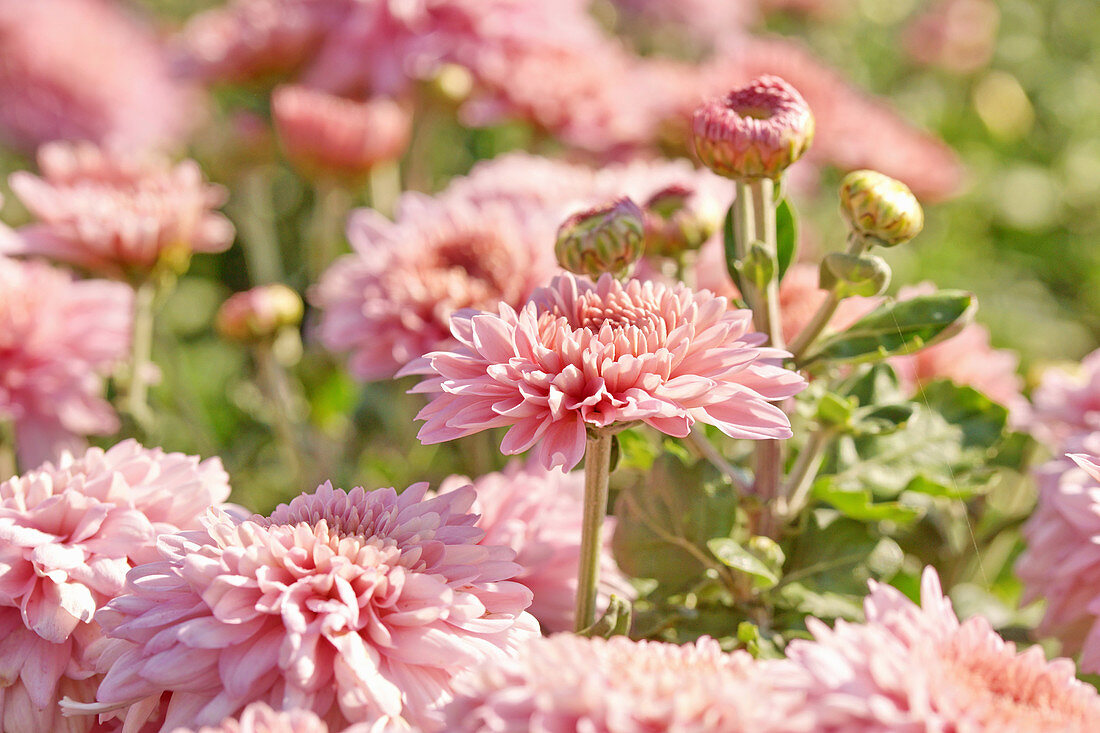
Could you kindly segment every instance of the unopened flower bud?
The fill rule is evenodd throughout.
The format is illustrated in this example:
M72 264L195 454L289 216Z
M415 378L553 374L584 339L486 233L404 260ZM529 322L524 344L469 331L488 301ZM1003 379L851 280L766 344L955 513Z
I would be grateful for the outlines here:
M891 269L883 258L873 255L859 255L844 253L831 253L824 258L820 268L819 285L821 289L834 292L841 298L856 296L871 297L881 294L888 287L891 277Z
M815 125L811 110L799 92L785 81L775 76L765 75L723 97L709 100L696 110L693 117L693 134L696 152L701 162L717 174L733 179L745 181L766 178L778 180L784 171L807 151L812 141Z
M653 194L644 206L645 220L645 246L647 254L675 258L685 252L699 249L716 230L719 224L720 213L697 209L688 204L694 192L685 186L671 185Z
M644 213L630 198L623 197L607 205L575 214L567 219L559 228L555 250L558 262L565 269L578 274L585 274L595 279L604 273L611 273L618 277L628 274L633 265L643 255L645 239Z
M923 211L916 198L905 184L878 172L869 170L859 170L848 174L843 180L840 189L841 211L855 233L888 247L904 243L915 237L923 228Z
M215 327L219 334L228 339L243 342L252 342L272 339L284 329L299 326L303 316L303 302L297 292L283 284L270 284L256 287L244 292L236 293L224 302L216 315Z

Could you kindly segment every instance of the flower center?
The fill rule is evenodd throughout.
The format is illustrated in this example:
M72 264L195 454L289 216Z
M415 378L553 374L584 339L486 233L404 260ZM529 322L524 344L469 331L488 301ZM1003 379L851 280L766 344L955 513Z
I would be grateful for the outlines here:
M484 283L497 292L502 292L509 286L509 275L515 271L510 266L509 252L497 234L489 231L461 230L452 233L435 247L432 265L441 269L449 270L458 268L464 270L470 278Z

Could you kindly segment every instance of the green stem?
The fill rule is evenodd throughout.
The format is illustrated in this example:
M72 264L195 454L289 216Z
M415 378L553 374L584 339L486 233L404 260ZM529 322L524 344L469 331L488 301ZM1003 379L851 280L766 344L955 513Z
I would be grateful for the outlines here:
M802 329L791 346L790 350L796 364L802 363L807 352L826 327L836 310L841 300L834 291L830 291L825 301L821 304L809 323ZM849 241L848 253L858 255L863 253L866 245L860 237L852 236Z
M760 297L760 316L758 321L754 310L754 320L758 331L769 333L770 345L780 349L784 348L781 324L781 314L779 306L779 269L778 265L776 207L774 182L769 179L759 179L751 182L757 237L763 242L771 260L773 273Z
M278 362L270 343L262 342L256 344L253 351L261 382L273 407L274 425L276 435L288 470L294 478L295 485L302 486L304 478L295 416L294 397L284 369Z
M19 470L15 445L15 433L14 424L8 420L0 420L0 482L18 474Z
M157 288L153 278L149 278L136 287L133 303L133 317L129 382L127 388L125 405L127 410L139 425L147 428L153 417L147 401L148 393L148 384L147 380L151 357L154 329L154 305Z
M371 169L369 181L370 201L370 206L385 216L392 218L401 192L401 185L400 168L397 160L381 162Z
M275 224L275 216L271 200L270 179L268 173L261 168L246 175L241 183L240 201L234 208L239 210L240 214L234 218L238 225L242 246L251 280L255 284L261 284L285 281L282 260Z
M819 429L813 432L798 457L784 488L783 496L780 500L779 513L786 520L793 518L804 508L811 488L824 457L825 449L832 437L829 431Z
M310 251L308 257L309 271L312 282L316 282L340 252L342 243L343 227L351 202L350 194L335 182L319 180L315 186L314 208L310 225Z
M752 242L756 240L756 224L752 190L748 183L741 181L736 181L736 199L734 211L735 254L739 261L743 261L747 255ZM754 313L754 323L756 322L757 302L755 285L743 276L740 283L742 292L742 297L746 304Z
M599 568L602 549L602 531L607 510L610 464L613 435L609 430L598 430L588 436L584 463L585 487L582 531L575 613L575 630L579 632L591 626L595 621Z

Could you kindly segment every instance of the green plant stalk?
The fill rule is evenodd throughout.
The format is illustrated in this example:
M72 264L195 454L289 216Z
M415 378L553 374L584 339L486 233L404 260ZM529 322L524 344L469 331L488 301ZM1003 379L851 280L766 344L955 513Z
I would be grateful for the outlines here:
M288 469L294 477L296 484L306 488L304 484L303 464L294 414L293 399L291 388L284 369L278 362L270 343L261 341L254 346L253 353L264 390L273 404L274 424L276 435Z
M578 571L578 583L576 599L574 629L579 632L591 626L595 621L599 569L602 546L602 532L607 508L609 480L613 433L607 429L593 431L587 438L584 466L585 480L581 550Z
M310 245L308 257L309 271L312 282L316 282L340 252L344 221L351 206L351 194L334 181L326 180L317 180L314 191L315 195L314 206L309 226L309 238Z
M813 432L798 456L784 489L783 494L778 503L778 512L784 521L788 521L797 516L805 506L815 478L824 458L825 449L833 437L830 431L820 429Z
M756 221L752 190L749 183L741 181L735 181L736 197L734 212L735 253L738 260L743 262L752 243L756 238ZM754 323L756 322L757 302L755 285L743 276L740 280L741 295L746 304L754 312Z
M130 374L126 390L125 408L140 426L147 427L154 417L148 405L148 385L147 378L151 359L154 330L154 306L157 293L157 286L154 277L148 277L136 287L133 303L133 321L131 343Z
M240 202L233 208L240 213L233 218L237 224L250 277L253 284L262 284L285 281L282 262L282 254L279 247L271 196L271 184L269 175L263 168L246 174L240 185Z
M15 441L15 433L14 424L9 420L0 420L0 482L18 474L19 469Z
M796 364L802 363L806 353L826 327L836 310L841 300L834 291L830 291L825 301L821 304L809 323L802 329L790 347L793 358ZM849 240L848 254L861 255L867 247L864 239L853 234Z

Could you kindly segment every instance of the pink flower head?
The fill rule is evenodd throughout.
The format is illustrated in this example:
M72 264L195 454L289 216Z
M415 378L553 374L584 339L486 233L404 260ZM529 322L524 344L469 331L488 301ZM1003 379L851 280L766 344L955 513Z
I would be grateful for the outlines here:
M619 636L607 640L560 634L526 643L517 657L486 668L479 668L456 683L456 698L446 709L445 733L555 733L561 731L594 731L616 733L631 731L692 731L698 733L774 733L787 730L786 723L797 696L772 687L771 663L756 663L747 652L724 653L713 639L705 638L685 646L649 641L638 642Z
M1024 603L1042 599L1046 601L1045 615L1039 627L1039 633L1061 639L1065 653L1081 653L1081 669L1090 673L1100 672L1100 554L1095 539L1100 535L1100 469L1094 456L1100 455L1100 433L1092 433L1075 443L1074 448L1088 453L1071 454L1047 462L1035 471L1039 490L1038 505L1023 531L1028 546L1017 562L1016 571L1025 586Z
M364 380L388 378L409 361L451 344L448 325L452 313L467 308L494 309L499 302L518 307L556 271L552 242L556 224L545 211L526 209L507 203L433 199L417 194L404 194L394 223L367 208L351 214L347 234L356 252L337 261L324 275L310 298L325 312L320 327L320 338L328 349L353 352L349 367L354 375Z
M1015 419L1022 419L1027 410L1027 405L1021 394L1023 381L1017 373L1019 358L1013 351L992 348L988 329L981 324L970 323L955 336L909 355L894 357L888 360L905 386L915 394L921 385L937 379L949 379L957 384L970 386L1013 411ZM903 300L932 292L936 289L928 283L902 288L897 299Z
M164 55L152 30L124 12L119 4L102 0L0 0L0 142L30 152L46 141L61 140L115 141L132 149L174 145L182 140L196 116L197 95L171 78Z
M20 461L30 466L56 457L63 448L79 448L79 435L115 433L119 424L113 408L102 397L104 375L125 358L130 344L132 290L123 284L96 280L74 281L71 275L41 262L22 262L0 256L0 419L14 421Z
M639 420L675 437L685 437L696 420L715 425L732 438L777 439L791 436L789 421L784 412L770 402L793 396L806 385L801 376L780 366L786 352L759 346L767 337L751 331L751 312L727 310L727 299L677 286L631 280L625 285L606 274L596 283L567 273L554 278L549 287L539 289L519 312L502 303L498 313L461 312L452 317L452 334L461 344L453 351L436 351L409 366L406 371L431 375L413 391L431 393L431 401L417 416L426 422L418 435L423 443L443 442L495 427L510 427L500 447L505 454L518 454L538 444L536 459L546 468L572 469L584 454L587 428L602 428Z
M1031 398L1032 407L1027 427L1036 438L1052 447L1059 448L1077 434L1100 431L1100 349L1084 357L1080 364L1070 369L1058 367L1048 368L1042 373L1038 387L1033 391Z
M814 135L814 118L807 103L795 88L778 76L764 75L720 98L708 100L693 115L693 132L696 151L702 163L720 175L745 180L764 178L778 179L784 171L808 150Z
M234 230L227 218L211 210L225 202L225 190L205 182L197 163L189 160L175 165L154 156L137 157L82 143L51 143L39 149L38 161L43 177L16 171L10 178L11 188L39 222L18 230L21 242L11 253L46 256L114 277L146 274L162 261L178 266L186 263L192 252L221 252L230 246Z
M485 533L473 526L477 517L467 512L475 497L471 487L425 500L426 484L415 485L398 495L393 489L341 491L327 484L278 508L269 516L240 521L213 511L203 520L204 530L161 538L159 559L128 574L126 591L96 616L110 640L99 657L106 674L91 712L129 707L125 723L137 730L160 700L167 730L182 725L215 725L254 702L265 702L277 709L305 708L314 712L331 727L398 716L416 724L436 719L436 708L449 699L451 679L458 671L504 657L520 640L538 635L538 623L523 611L532 597L526 588L508 580L518 569L508 548L478 544Z
M807 675L805 704L815 721L812 730L822 733L896 733L902 731L1013 731L1017 733L1044 733L1051 731L1082 733L1100 729L1100 698L1095 689L1076 680L1074 665L1065 658L1047 663L1039 646L1018 654L1014 644L999 637L984 617L974 617L961 624L943 594L934 569L926 568L922 581L921 606L917 606L895 589L874 583L865 604L867 623L857 625L838 620L834 630L813 618L807 624L816 641L793 640L787 647L788 658Z
M486 533L482 544L508 546L516 551L516 562L523 568L513 579L532 590L534 597L528 610L539 622L544 633L572 630L582 523L583 474L548 471L535 466L523 468L514 463L503 471L482 476L472 482L478 496L472 510L481 516L476 525ZM619 569L610 552L610 541L616 519L607 517L603 529L605 547L601 556L599 609L605 608L612 592L621 598L634 598L635 591ZM470 483L463 477L452 476L443 482L440 491L447 492Z
M10 730L85 730L88 726L61 722L57 702L65 695L86 699L94 695L93 671L87 656L89 646L101 636L92 615L122 589L127 570L150 558L158 535L199 526L196 518L210 506L224 501L229 495L228 477L217 458L200 463L198 458L143 448L131 439L105 451L94 447L78 459L66 453L56 465L47 463L35 470L0 483L0 670L0 716ZM13 718L26 724L9 727Z
M409 143L412 116L394 100L382 98L359 102L296 85L286 85L276 89L272 96L272 109L275 126L286 154L294 163L311 175L358 178L369 172L375 165L400 158Z
M384 720L375 725L359 724L346 728L331 728L327 725L311 711L298 709L280 712L261 702L249 705L241 712L239 719L230 718L213 727L205 726L198 729L178 728L171 733L397 733L412 732L411 728L406 724Z

